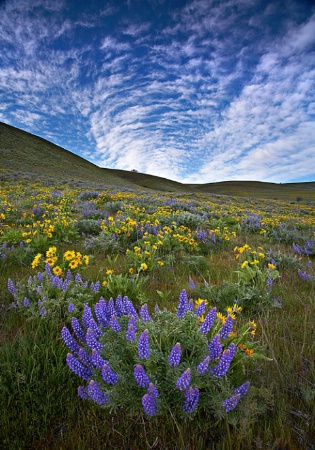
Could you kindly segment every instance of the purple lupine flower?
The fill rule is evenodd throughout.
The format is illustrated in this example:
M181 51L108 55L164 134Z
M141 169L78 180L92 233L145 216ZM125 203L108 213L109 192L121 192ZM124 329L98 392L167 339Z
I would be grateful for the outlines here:
M80 386L77 388L77 392L80 397L84 400L88 400L89 398L88 393L86 387L82 386Z
M79 321L76 317L72 317L71 320L71 324L73 331L77 337L82 343L86 343L86 339L85 334L81 326Z
M101 326L105 328L108 324L107 311L107 307L105 299L102 297L100 297L100 301L95 304L94 309L95 314L100 325Z
M217 366L212 369L211 370L212 375L218 378L220 378L224 376L227 372L229 368L233 358L235 354L236 348L235 344L231 344L229 347L222 355ZM231 346L233 345L234 347ZM234 349L235 346L235 351Z
M149 357L150 355L149 340L149 336L148 331L147 329L143 331L139 338L138 343L138 355L140 359L145 359Z
M31 285L33 281L33 279L31 275L28 279L28 286L32 286Z
M75 309L75 307L73 303L70 303L68 306L68 312L70 313L74 313Z
M115 333L119 332L123 329L122 328L118 321L116 316L114 315L112 315L110 320L109 323L109 324Z
M14 296L16 293L16 291L14 283L12 280L12 279L9 278L7 282L7 286L9 293L10 293Z
M63 292L66 292L68 289L69 283L66 279L63 283L61 279L60 285L62 289Z
M138 328L137 325L137 317L133 315L131 315L128 322L128 328L131 325L133 325L135 329L136 332Z
M194 303L193 299L190 299L187 305L187 311L194 311Z
M62 330L61 335L65 343L72 352L78 353L80 347L73 337L72 336L68 328L64 326Z
M186 413L192 413L196 408L198 404L199 398L200 392L199 394L199 389L197 388L188 387L185 392L184 397L185 395L185 401L183 407L183 411Z
M154 313L160 312L160 309L158 305L155 305L154 311L156 312Z
M181 345L180 343L176 343L173 347L170 353L168 360L170 366L175 367L180 364L181 356Z
M94 334L92 329L88 328L86 335L86 343L91 350L96 349L100 351L101 350L104 348L104 345L99 342L96 338Z
M213 325L216 319L217 310L216 307L214 307L208 312L205 318L205 319L199 329L200 332L204 334L206 334L209 332Z
M298 273L299 277L305 279L306 281L310 281L310 275L305 272L302 272L301 269L298 269Z
M51 268L49 264L47 262L45 266L45 271L46 275L51 276L52 276Z
M185 315L187 310L187 306L188 300L186 289L182 290L179 296L178 304L177 308L176 317L183 318Z
M126 340L131 342L135 340L135 332L136 332L135 328L133 324L130 324L128 327L126 334Z
M192 290L196 289L196 285L191 277L189 277L189 285Z
M156 415L157 410L156 399L149 394L147 392L142 398L142 404L145 412L148 416L152 416Z
M149 316L148 308L147 304L145 304L141 307L140 312L140 316L142 320L142 321L146 322L144 321L150 321L151 319L150 314Z
M82 317L82 323L86 330L89 328L89 321L94 318L93 317L91 309L86 303L84 306L84 311Z
M97 293L99 291L100 287L100 281L95 282L97 283L91 283L90 287L93 293Z
M78 273L76 273L75 278L75 283L80 284L81 284L83 280L82 279L81 275Z
M42 272L38 272L37 275L37 279L38 277L39 282L43 282L43 276Z
M187 389L190 383L191 379L191 371L189 367L178 379L176 382L176 387L181 390L183 390Z
M96 403L101 406L103 406L108 403L109 399L109 397L104 394L99 387L96 381L92 380L91 380L88 386L88 393L91 399Z
M138 314L133 304L127 296L126 295L123 299L125 307L125 312L131 316L135 316L137 319L138 315Z
M269 268L267 272L268 273L267 278L267 291L268 295L270 294L272 289L273 281L271 274L271 270Z
M72 371L73 372L80 377L85 380L89 380L91 377L93 372L82 364L70 353L67 354L66 362L69 367Z
M124 314L125 314L125 308L123 300L121 295L118 295L116 299L116 308L117 316L120 317Z
M148 388L150 384L150 380L145 371L142 365L139 364L134 367L134 376L135 380L140 387L144 388Z
M207 356L197 367L197 372L201 375L205 374L208 370L208 368L210 360L210 356Z
M97 368L102 369L102 367L105 365L103 364L108 364L110 363L106 360L104 360L97 349L93 349L92 352L92 358L91 356L92 363L96 369Z
M153 383L150 383L148 388L147 393L151 396L156 399L159 395L158 389L156 387Z
M113 298L111 297L108 302L107 305L107 318L110 320L112 316L116 316L117 314L116 312Z
M231 332L232 332L233 326L233 320L232 316L229 315L226 320L219 334L220 334L221 339L226 339Z
M309 260L306 264L305 266L307 269L311 267L312 266L312 262Z
M203 303L200 303L198 307L196 308L195 313L197 316L202 316L204 313L206 306L205 301L201 302Z
M80 348L78 352L78 355L82 363L86 366L93 369L94 365L91 357L85 349L81 348Z
M235 395L236 394L240 395L240 398L242 398L246 396L248 392L250 386L250 382L248 381L242 384L242 385L235 389L233 394Z
M220 341L220 335L218 334L213 337L208 346L210 360L214 360L220 357L223 349L223 346Z
M95 320L92 317L89 322L89 328L91 328L92 329L95 336L98 339L103 333L99 327L98 326Z
M45 307L44 306L40 309L39 313L44 319L47 315L47 311Z
M108 384L115 385L118 381L119 379L118 374L115 373L108 364L104 364L102 368L102 377L104 381Z
M30 305L30 300L26 297L25 296L23 303L24 307L29 307Z
M216 242L216 236L215 232L212 232L211 235L211 241L214 245Z
M65 280L68 284L71 280L72 276L71 270L69 269L68 269L66 275Z
M223 401L223 407L226 412L229 412L235 409L239 402L241 397L240 394L234 394L234 395L227 399Z

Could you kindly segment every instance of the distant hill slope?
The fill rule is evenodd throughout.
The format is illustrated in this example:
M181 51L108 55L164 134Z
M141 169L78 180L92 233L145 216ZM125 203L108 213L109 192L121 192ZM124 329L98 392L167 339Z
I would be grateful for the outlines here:
M208 193L235 196L287 199L295 200L299 198L315 201L315 182L282 184L248 181L227 181L215 183L199 184L184 184L156 176L136 172L114 169L101 168L79 156L46 140L22 130L0 122L0 180L44 181L48 182L67 183L89 187L102 188L115 186L121 189L127 188L135 190L144 189L177 193Z

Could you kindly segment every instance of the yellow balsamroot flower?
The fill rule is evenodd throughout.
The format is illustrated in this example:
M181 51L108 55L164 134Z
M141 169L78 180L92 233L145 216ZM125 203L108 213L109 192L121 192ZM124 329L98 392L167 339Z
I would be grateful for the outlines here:
M248 264L248 261L246 260L242 263L241 268L241 269L245 268Z
M31 242L33 240L29 239L26 239L28 240L25 240L26 245L27 244Z
M259 260L255 259L254 261L250 262L251 265L255 265L259 264Z
M264 253L260 253L257 255L261 258L265 258L265 254Z
M87 265L89 264L89 256L88 255L84 255L83 258L83 260L86 266Z
M134 269L131 267L132 268L128 268L130 269L128 270L130 274L133 274L134 273Z
M223 325L226 321L227 317L222 314L223 313L218 312L216 315L219 320L221 320L221 321Z
M205 303L205 305L208 305L208 301L205 299L197 298L199 299L195 300L195 305L197 308L200 304Z
M65 252L63 256L66 261L70 261L74 259L76 256L74 251L71 251L69 250Z
M142 263L141 265L141 269L144 271L145 271L149 268L148 267L146 263Z
M268 263L268 268L272 270L276 268L276 266L274 264L270 263Z
M32 263L31 264L32 269L35 269L39 264L40 260L42 256L41 252L40 254L39 252L34 258Z
M54 270L52 270L55 275L59 275L59 276L63 275L63 272L60 266L56 266L52 269Z
M55 257L49 257L51 258L46 258L45 263L50 264L48 265L53 266L57 260L59 258Z
M158 261L158 265L161 267L165 265L166 264L162 261Z
M112 275L114 272L114 270L110 269L109 268L106 272L106 275Z
M106 286L108 283L105 279L102 283L102 286L105 287L106 287Z
M69 266L70 269L74 269L77 268L79 263L78 262L76 259L72 259L74 260L70 261Z

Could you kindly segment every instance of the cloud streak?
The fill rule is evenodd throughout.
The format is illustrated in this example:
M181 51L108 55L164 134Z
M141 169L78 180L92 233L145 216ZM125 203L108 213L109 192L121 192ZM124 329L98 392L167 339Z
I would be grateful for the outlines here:
M306 3L292 0L283 8L284 3L246 0L176 2L176 7L164 2L130 2L118 8L116 3L109 1L95 9L90 5L81 11L76 11L75 2L40 0L22 1L12 0L1 7L0 43L5 50L0 56L0 120L47 138L101 166L141 171L184 182L208 182L237 179L283 182L315 179L314 83L315 69L315 12Z

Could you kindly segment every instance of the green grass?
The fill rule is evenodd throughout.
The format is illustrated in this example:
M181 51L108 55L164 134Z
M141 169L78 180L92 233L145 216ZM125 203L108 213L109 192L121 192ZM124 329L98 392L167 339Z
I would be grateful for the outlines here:
M7 217L0 227L0 241L4 235L17 242L17 248L0 261L0 448L11 450L23 449L42 450L138 449L251 450L256 449L285 450L315 450L315 347L314 343L315 297L314 281L306 282L296 274L310 259L313 264L308 272L314 277L314 256L295 256L291 249L293 241L302 245L315 235L314 187L311 182L292 185L275 185L271 183L227 182L201 186L187 186L142 174L98 168L82 159L39 138L0 123L2 181L0 207ZM18 245L28 223L35 221L31 216L34 203L55 201L57 206L60 202L49 197L40 198L55 189L63 190L70 200L69 215L70 226L61 227L58 241L41 238L42 252L55 242L61 254L68 249L93 254L92 262L81 275L94 282L104 280L109 267L127 279L130 263L125 253L146 239L116 236L120 244L115 248L107 241L105 251L85 252L85 238L77 235L66 242L66 233L75 228L73 219L89 220L78 208L80 192L88 190L106 191L105 198L96 204L97 210L119 217L117 202L122 204L122 216L132 216L138 223L143 217L154 222L158 196L164 196L162 201L176 198L178 213L162 213L161 220L168 227L177 219L196 224L203 212L202 226L207 229L226 228L231 239L199 253L176 244L168 252L162 246L158 254L167 263L139 275L145 280L134 300L137 307L146 298L151 312L156 304L174 310L181 290L185 288L193 298L199 291L222 310L235 299L238 264L233 248L248 243L254 250L262 245L264 254L271 250L279 260L280 277L273 286L271 303L261 303L258 296L244 304L241 320L253 319L257 323L256 342L265 348L264 352L271 360L253 360L243 375L251 381L251 390L228 421L222 420L212 412L196 415L193 420L181 421L170 413L167 418L158 416L150 419L143 414L132 415L120 410L112 414L90 402L83 402L76 394L79 378L70 372L65 363L67 351L59 332L69 319L58 314L47 319L38 318L30 320L12 308L13 297L7 292L7 279L26 284L29 276L37 273L29 267L37 249L35 239L23 248ZM241 220L253 211L265 221L266 235L243 225ZM133 212L141 200L146 212ZM189 287L189 276L197 284L196 292ZM116 194L126 188L136 194L128 198L126 193ZM6 212L6 201L10 202L13 210ZM95 222L83 224L94 230ZM279 230L279 223L288 228ZM277 231L277 240L271 230ZM33 184L36 177L41 183ZM209 285L205 290L205 280Z

